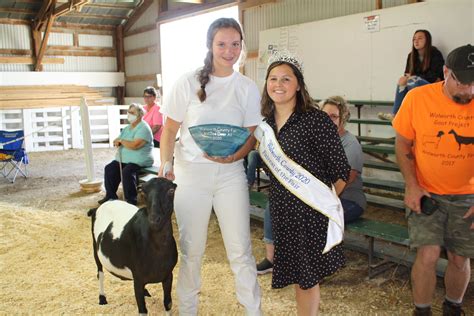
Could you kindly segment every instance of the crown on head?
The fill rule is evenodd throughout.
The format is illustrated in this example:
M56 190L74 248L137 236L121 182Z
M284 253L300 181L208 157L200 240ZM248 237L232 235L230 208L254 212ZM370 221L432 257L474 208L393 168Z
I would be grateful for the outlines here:
M286 50L282 50L280 51L274 50L276 51L273 51L269 59L268 60L268 65L269 67L272 63L279 62L283 62L291 64L294 66L303 74L303 64L299 58L299 57L294 54L293 54Z

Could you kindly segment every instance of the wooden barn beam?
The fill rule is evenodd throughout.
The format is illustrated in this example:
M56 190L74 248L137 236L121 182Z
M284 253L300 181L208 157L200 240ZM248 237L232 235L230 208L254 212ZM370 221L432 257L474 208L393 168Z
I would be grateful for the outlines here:
M31 56L32 56L32 51L29 49L0 49L0 54L16 55Z
M47 21L47 15L51 8L53 1L51 0L44 0L41 7L33 21L33 27L34 31L39 31L44 23Z
M153 24L145 25L132 30L125 33L124 36L125 37L150 31L157 29L157 25L155 23Z
M111 48L84 47L84 46L75 47L71 46L49 46L46 51L47 55L54 56L87 56L110 57L115 57L116 53L115 49Z
M158 14L162 13L160 12L164 12L168 11L168 0L158 0Z
M0 64L35 64L35 60L33 57L13 56L0 56ZM64 58L53 58L45 57L43 60L43 64L64 64Z
M21 3L36 4L42 3L42 0L15 0L16 3Z
M154 0L143 0L143 1L133 12L126 23L125 22L124 29L123 28L124 33L127 33L130 29L148 8L153 4Z
M7 18L0 18L0 24L17 25L31 25L31 22L26 20L15 19Z
M54 13L55 17L59 17L79 8L87 3L90 0L71 0L67 3L65 3L55 8Z
M119 24L116 29L114 40L115 40L116 53L117 63L117 71L120 72L125 72L125 59L123 35L123 26Z
M275 3L278 1L276 0L239 0L238 3L239 9L243 10L258 6L271 3Z
M42 2L42 0L15 0L16 3L22 3L37 4Z
M35 28L33 26L32 29L32 40L33 46L32 44L33 50L33 55L38 57L41 44L41 31L33 29Z
M136 6L132 3L87 3L83 6L90 7L100 8L109 9L121 9L119 10L128 9L134 9L135 7Z
M126 51L125 52L125 57L133 56L137 55L150 53L154 53L158 51L158 45L156 44L148 46L139 48L138 48Z
M31 25L31 30L33 53L34 58L35 56L34 71L42 71L42 60L44 56L46 49L47 43L53 22L54 22L54 17L53 13L56 2L56 0L44 0L41 7ZM44 26L45 24L46 27L43 38L41 38L41 30Z
M382 9L383 7L383 1L381 0L376 0L376 10Z
M86 13L74 12L70 12L69 14L68 12L68 17L88 18L92 19L96 19L119 20L125 20L129 18L127 16L117 15L103 15Z
M126 76L126 78L125 76L126 82L131 82L150 81L156 81L156 74L145 74L143 75Z
M27 14L35 14L36 12L32 10L19 8L8 8L0 7L0 13L10 13Z
M75 47L79 47L79 36L78 32L74 32L72 33L73 35L73 46Z
M54 28L71 29L76 30L80 30L80 33L84 33L87 34L92 31L108 31L110 35L114 33L115 31L115 26L111 25L105 25L85 24L81 24L65 22L55 22L53 25Z
M36 71L41 71L42 69L41 65L46 49L47 44L51 29L53 23L55 18L53 14L50 14L41 44L38 54L36 56L36 61L34 69ZM55 1L56 0L53 0L53 5Z
M45 53L45 56L87 56L106 57L115 57L116 53L114 49L110 48L84 47L62 46L48 46ZM36 56L32 50L26 49L0 49L0 54L5 54L23 56Z

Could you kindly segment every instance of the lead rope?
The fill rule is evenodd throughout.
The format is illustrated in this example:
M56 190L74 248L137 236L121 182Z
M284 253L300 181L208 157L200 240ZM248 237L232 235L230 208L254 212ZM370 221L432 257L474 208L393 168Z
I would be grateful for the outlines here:
M123 179L122 162L122 155L121 153L122 145L119 145L117 150L118 150L119 165L120 173L120 178L122 185L123 188ZM124 195L122 199L123 201L124 199Z

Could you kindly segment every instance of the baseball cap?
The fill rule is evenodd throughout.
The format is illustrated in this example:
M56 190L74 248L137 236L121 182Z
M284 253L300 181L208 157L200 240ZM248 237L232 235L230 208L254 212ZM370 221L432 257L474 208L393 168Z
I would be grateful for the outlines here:
M459 47L451 51L448 55L445 63L447 68L451 69L454 73L455 77L463 84L471 84L474 80L474 46L469 44L464 46Z

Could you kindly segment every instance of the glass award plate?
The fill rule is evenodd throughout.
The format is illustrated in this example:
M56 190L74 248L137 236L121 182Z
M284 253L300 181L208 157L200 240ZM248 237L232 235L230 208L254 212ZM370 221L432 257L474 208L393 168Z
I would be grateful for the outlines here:
M246 128L225 124L205 124L194 126L189 128L190 133L199 148L205 152L208 156L225 157L234 154L246 141L250 135L250 132Z

